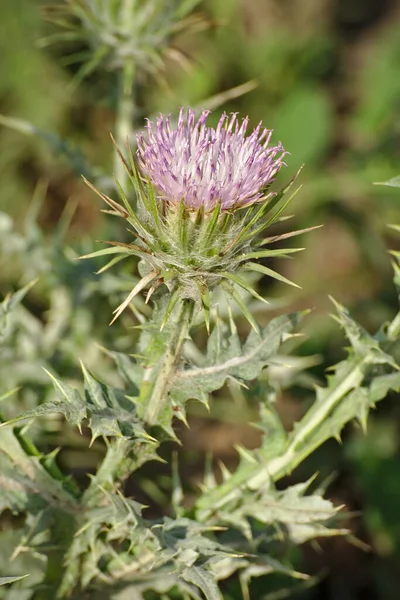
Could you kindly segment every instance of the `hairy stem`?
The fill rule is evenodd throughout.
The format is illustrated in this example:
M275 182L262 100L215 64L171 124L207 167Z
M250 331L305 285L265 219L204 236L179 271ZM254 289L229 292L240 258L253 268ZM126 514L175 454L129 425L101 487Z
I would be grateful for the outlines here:
M187 300L183 301L175 319L169 326L171 333L160 358L154 365L148 369L142 387L140 401L144 409L144 419L147 424L151 426L157 424L157 420L160 413L164 407L173 375L176 369L177 362L181 354L182 346L188 334L193 319L194 305L192 301Z

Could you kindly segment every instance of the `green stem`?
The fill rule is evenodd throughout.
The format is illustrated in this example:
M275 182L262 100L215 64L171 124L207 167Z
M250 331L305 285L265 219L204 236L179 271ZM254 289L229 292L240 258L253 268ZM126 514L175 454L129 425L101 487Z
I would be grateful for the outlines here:
M277 481L294 470L302 461L314 451L317 445L312 434L322 425L327 417L332 411L347 394L357 387L365 374L369 361L369 355L365 355L336 388L325 402L313 405L303 418L297 425L296 432L291 442L282 455L269 460L261 457L260 462L252 463L239 468L228 480L217 488L203 494L196 503L197 517L201 520L207 519L220 508L239 496L244 485L256 490L270 480Z
M126 58L119 77L119 85L115 131L115 137L116 143L122 152L127 142L131 137L135 107L135 103L133 90L135 78L135 66L131 58ZM130 25L133 18L135 0L124 0L121 7L121 25L124 29L127 37L130 33ZM115 176L124 190L127 182L127 174L123 164L118 155L117 151L115 151L114 158L114 170Z
M171 333L170 337L163 350L163 353L159 360L148 370L142 387L140 401L144 408L144 420L150 426L155 425L162 410L164 408L172 378L176 368L177 362L181 354L182 346L188 335L193 317L194 305L193 301L185 300L182 303L175 320L169 326Z
M86 510L96 506L104 500L104 494L113 491L119 484L144 463L157 457L156 451L159 443L151 439L147 442L136 440L114 439L109 442L106 454L101 464L81 500L82 514L75 526L71 528L72 536L68 543L64 544L64 552L66 559L66 565L57 589L60 598L71 593L82 569L82 559L79 555L79 539L72 534L85 525L87 519ZM159 343L160 331L155 334L148 346L148 358L155 364L147 370L146 379L143 384L141 394L142 407L148 424L155 424L160 413L164 406L172 376L181 353L182 346L187 336L192 320L195 304L191 301L183 301L179 309L174 311L176 317L168 322L168 335L162 344ZM47 596L38 596L37 600L50 600Z
M365 355L354 367L350 372L335 389L327 401L320 404L314 404L305 416L302 422L303 426L299 429L292 442L283 455L272 460L268 466L268 470L269 476L276 480L293 470L300 462L314 450L314 446L310 444L309 439L312 435L323 423L336 406L347 394L358 386L364 377L365 367L369 361L369 355Z

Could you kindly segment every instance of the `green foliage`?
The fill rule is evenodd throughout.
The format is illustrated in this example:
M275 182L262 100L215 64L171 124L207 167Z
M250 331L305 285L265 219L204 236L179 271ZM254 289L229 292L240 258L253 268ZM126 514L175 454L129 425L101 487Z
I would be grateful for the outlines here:
M57 26L42 43L48 54L35 50L33 38L42 34L36 2L7 0L1 8L2 100L1 135L2 198L17 221L0 212L1 283L8 292L0 306L0 397L3 416L0 428L0 598L45 600L63 597L118 600L260 598L274 586L264 576L274 574L311 583L297 568L296 550L304 542L352 534L350 516L326 497L314 479L295 484L314 463L303 462L320 447L324 473L335 469L326 441L346 433L342 459L348 462L362 494L362 514L375 551L373 574L384 564L395 563L399 549L395 415L389 399L376 419L369 416L376 403L400 390L399 359L400 314L388 320L392 292L376 297L388 280L386 255L376 233L397 217L397 204L390 201L399 184L396 140L399 38L394 19L347 44L340 32L340 14L333 25L322 12L296 2L264 15L262 3L206 2L209 23L228 26L204 35L197 49L190 25L203 29L205 22L190 15L198 2L119 1L105 3L74 0L59 3L51 13ZM224 234L221 213L202 215L195 227L182 205L170 219L169 230L149 187L116 162L115 173L122 186L121 205L103 195L111 210L131 226L129 235L105 219L98 237L122 241L98 252L82 233L90 229L84 193L65 168L86 176L101 190L113 190L107 138L115 109L115 137L121 149L144 115L187 105L238 110L263 119L291 151L290 169L307 160L301 209L289 234L281 211L288 203L270 195L265 212L249 211L244 228L232 217ZM282 314L288 306L320 305L318 290L332 290L337 264L346 272L348 247L343 230L334 231L334 245L329 247L329 224L343 225L361 257L342 280L338 295L369 331L387 319L376 335L369 334L336 302L337 320L350 342L349 354L332 367L324 384L321 370L298 372L314 361L294 355L303 313ZM164 466L169 441L184 438L177 420L194 425L189 435L197 444L195 398L229 421L255 421L250 446L237 444L238 460L217 466L210 460L199 492L191 445L178 450L183 463ZM297 249L281 241L310 230L313 222L328 224L304 269L316 274L307 290L312 298L286 295L266 306L262 275L267 277L268 297L275 295L276 283L305 282L292 260L281 273L276 271L276 257L289 258ZM325 354L323 366L336 362L339 349L334 327L323 326L299 351ZM296 401L296 424L289 426L283 403L300 394L309 410ZM396 578L380 573L380 598L390 598L390 579L397 595ZM32 181L45 178L51 190L39 185L25 218L23 214ZM191 259L191 274L170 248L172 237ZM133 227L159 253L159 262L131 235ZM395 285L400 286L399 252L394 250ZM105 316L117 305L114 325L108 330ZM73 196L57 225L60 201ZM169 59L193 71L176 74ZM228 247L232 253L230 266L218 254ZM99 255L111 260L94 275ZM240 311L254 327L247 336ZM370 181L382 181L386 187L370 191ZM197 275L206 266L208 287ZM208 276L218 261L218 281ZM182 303L179 285L191 294ZM293 479L282 479L303 463ZM369 435L365 440L357 433L368 426ZM267 225L275 229L258 241ZM77 95L69 93L85 77ZM314 395L308 383L317 381ZM135 258L142 259L137 275ZM157 75L151 84L145 74Z
M334 372L328 376L326 387L316 387L316 398L313 404L289 434L285 432L274 414L271 405L261 412L260 426L265 433L262 447L252 452L244 452L238 469L226 478L223 484L219 486L215 485L204 491L197 501L198 512L203 518L211 514L217 509L226 508L231 500L242 501L244 490L257 490L271 480L276 481L288 474L312 452L331 437L338 439L345 425L356 418L364 429L369 411L392 390L400 390L400 371L393 357L382 349L392 340L379 331L377 335L372 337L353 321L342 307L336 303L338 314L337 319L343 328L351 344L348 357L330 369Z
M229 328L220 317L216 322L207 344L207 353L203 360L204 364L200 367L195 367L178 370L175 374L170 394L175 401L181 403L188 399L194 398L206 402L209 394L221 388L228 378L243 381L250 381L256 379L267 365L274 361L283 341L289 339L294 328L300 320L301 315L290 315L275 318L260 332L252 330L244 344L241 344L236 328L231 319Z
M317 387L315 402L289 434L284 430L272 404L278 390L270 387L265 404L261 405L258 426L264 432L260 447L252 451L239 447L240 464L232 473L222 466L223 481L219 484L212 473L207 474L200 495L189 510L175 501L176 517L151 520L143 518L143 507L121 494L118 487L128 474L149 460L156 459L157 439L146 431L149 424L160 426L173 436L171 419L174 413L184 419L184 402L192 397L207 401L210 393L221 388L227 379L252 382L268 366L278 364L281 345L291 339L300 315L276 317L260 332L252 331L242 345L232 320L229 327L217 316L202 366L180 367L178 360L184 338L175 336L184 323L180 314L174 316L160 333L157 324L164 321L163 310L156 314L154 324L144 329L139 347L147 350L133 361L121 353L115 353L114 358L128 386L129 393L101 383L83 367L84 395L52 375L59 400L41 405L13 421L61 412L73 426L86 424L92 431L92 441L100 436L107 440L107 453L101 466L84 493L59 471L53 456L40 454L22 432L3 426L0 430L2 480L1 505L17 513L35 514L35 527L27 518L23 544L47 554L46 547L57 547L57 565L62 559L66 569L55 576L55 563L49 554L44 580L45 598L57 592L61 598L79 589L95 589L101 580L111 589L131 589L141 599L146 590L168 591L176 586L189 598L199 599L199 590L210 600L221 597L217 581L239 570L243 586L252 575L279 572L300 576L280 561L271 544L301 544L311 539L349 533L346 529L330 526L338 517L338 510L319 491L309 492L310 482L294 485L278 492L273 483L293 470L305 457L331 437L338 438L344 426L356 418L364 428L369 410L392 389L400 390L400 374L393 358L387 351L394 338L390 323L372 337L352 320L344 309L336 302L337 318L351 344L348 357L335 366L324 387ZM148 411L155 396L162 404L149 420ZM23 295L24 289L11 304L15 307Z

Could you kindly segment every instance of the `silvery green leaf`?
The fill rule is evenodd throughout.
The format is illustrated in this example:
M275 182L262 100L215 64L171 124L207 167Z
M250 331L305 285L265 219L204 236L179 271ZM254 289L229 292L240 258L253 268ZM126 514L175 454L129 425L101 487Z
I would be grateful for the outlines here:
M129 393L135 396L139 394L140 387L143 377L143 368L138 363L133 361L129 356L120 352L108 352L115 362L115 363L120 374L130 387Z
M39 454L35 448L35 454L29 454L29 442L22 439L21 434L18 438L11 427L1 427L0 432L0 464L3 481L3 485L0 491L0 502L5 506L17 511L24 510L28 508L40 508L44 502L49 506L64 506L72 509L75 505L75 499L68 488L67 478L58 478L51 466L47 467L47 456Z
M52 414L59 413L63 414L68 421L75 425L80 426L82 420L86 418L86 404L77 390L57 378L48 372L48 374L51 378L59 399L58 401L52 401L42 404L31 410L27 411L16 417L10 420L6 424L13 424L22 420L29 419Z
M343 307L336 303L338 313L337 317L351 343L348 358L334 366L332 374L328 375L326 387L316 386L316 399L311 407L286 438L284 432L274 440L278 442L272 455L269 450L268 435L264 438L262 446L249 454L253 460L241 461L236 471L226 480L215 489L205 489L196 504L199 518L203 520L234 501L239 502L246 489L250 488L255 492L262 487L287 475L313 451L331 437L339 438L341 430L348 422L357 419L365 429L369 409L385 396L390 389L398 390L400 386L400 372L394 360L381 346L391 339L385 339L382 331L375 337L370 335L351 319ZM276 430L276 423L272 422L272 428ZM393 373L386 373L389 368ZM368 380L372 373L374 378Z
M7 320L9 316L18 304L19 304L30 289L37 281L32 281L22 288L13 294L7 295L0 305L0 337L4 334L7 323Z
M228 377L235 378L246 381L255 379L266 365L270 364L282 343L291 333L302 317L300 313L287 316L281 316L274 319L263 329L258 333L252 330L244 344L241 343L236 330L230 330L219 318L208 340L206 363L200 368L195 367L178 370L175 375L172 388L170 393L173 398L180 402L190 398L202 400L204 396L222 387Z
M180 577L187 582L192 584L199 588L204 594L207 600L222 600L222 596L218 588L218 586L213 576L210 572L199 566L193 566L187 568L181 572Z
M146 432L136 416L135 404L121 391L111 387L99 381L89 373L82 364L85 387L85 395L87 406L87 411L89 422L89 426L92 431L92 439L101 436L113 436L128 438L143 438L147 440L152 440Z
M333 530L328 528L329 521L337 515L338 510L330 501L323 498L318 494L304 495L304 488L294 485L281 492L271 489L261 493L260 495L254 494L253 499L247 498L243 505L241 512L266 524L285 527L291 540L299 544L310 539L324 535L344 534L346 530Z

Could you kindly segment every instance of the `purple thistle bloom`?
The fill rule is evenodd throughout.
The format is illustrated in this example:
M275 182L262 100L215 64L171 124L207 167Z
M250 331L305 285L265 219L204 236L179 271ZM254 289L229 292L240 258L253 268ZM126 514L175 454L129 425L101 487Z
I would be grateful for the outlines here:
M187 206L196 210L203 205L206 211L211 211L219 201L223 210L251 204L264 197L263 189L271 183L284 163L283 158L286 153L280 142L277 146L268 146L272 132L262 127L261 123L246 137L246 132L249 120L247 116L240 124L235 113L230 118L224 113L221 117L216 128L206 127L206 121L210 111L203 110L199 119L195 122L195 111L189 108L186 115L183 107L179 114L178 124L176 128L171 128L170 117L161 115L157 120L156 126L151 120L147 124L147 135L137 135L138 149L137 153L142 172L148 176L163 200L175 202L179 202L183 199Z

